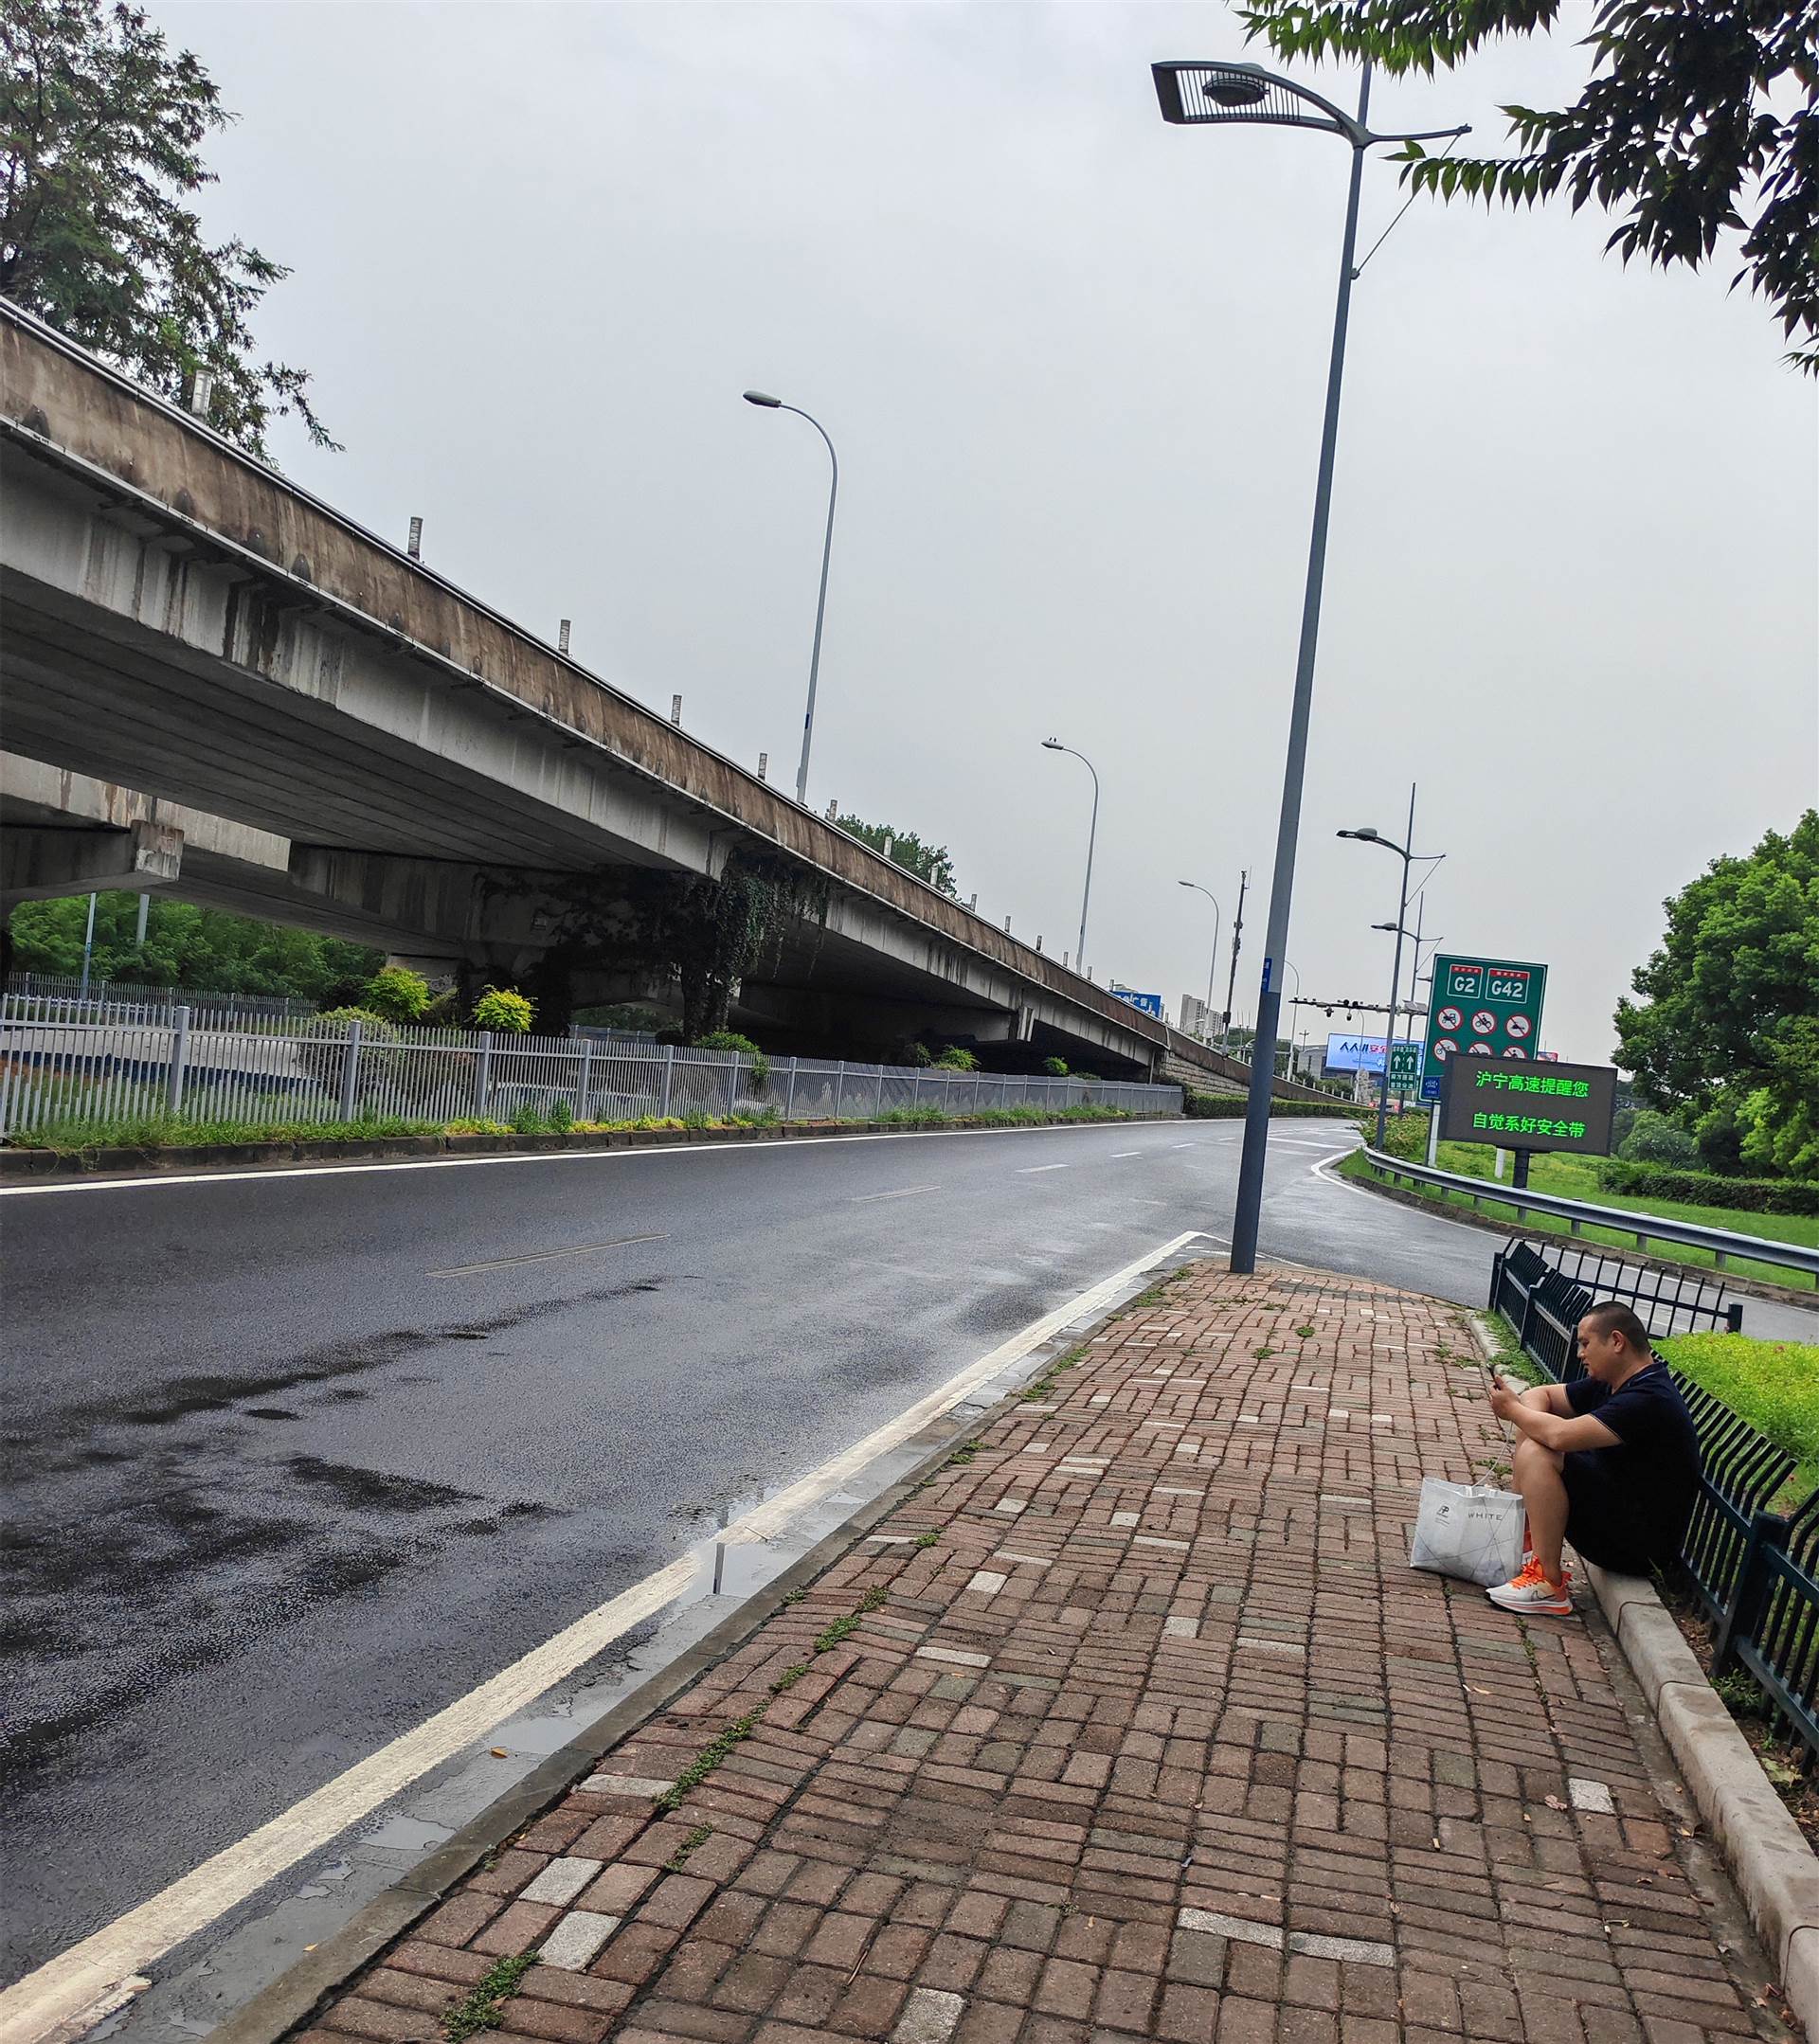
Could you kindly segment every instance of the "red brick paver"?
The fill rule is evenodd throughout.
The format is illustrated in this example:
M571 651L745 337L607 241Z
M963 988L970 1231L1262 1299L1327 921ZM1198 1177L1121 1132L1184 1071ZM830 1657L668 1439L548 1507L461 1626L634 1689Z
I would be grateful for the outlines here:
M566 2044L895 2039L897 2044L1102 2044L1138 2037L1244 2044L1688 2044L1786 2034L1752 1997L1687 1870L1594 1637L1578 1623L1507 1618L1472 1588L1409 1571L1405 1533L1423 1475L1486 1476L1506 1452L1458 1310L1360 1282L1292 1270L1238 1280L1202 1264L1124 1315L775 1619L495 1856L318 2017L311 2038L426 2039L502 1953L543 1952L500 2013L505 2031ZM669 1813L654 1792L739 1726L746 1731Z

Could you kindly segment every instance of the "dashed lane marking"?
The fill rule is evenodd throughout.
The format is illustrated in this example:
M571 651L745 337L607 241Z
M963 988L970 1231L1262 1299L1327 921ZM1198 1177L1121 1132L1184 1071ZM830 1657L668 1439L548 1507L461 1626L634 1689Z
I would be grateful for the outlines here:
M465 1275L544 1262L560 1258L602 1252L618 1247L670 1239L666 1232L636 1235L593 1245L583 1245L486 1261L466 1265L434 1268L424 1273L429 1276L447 1276Z

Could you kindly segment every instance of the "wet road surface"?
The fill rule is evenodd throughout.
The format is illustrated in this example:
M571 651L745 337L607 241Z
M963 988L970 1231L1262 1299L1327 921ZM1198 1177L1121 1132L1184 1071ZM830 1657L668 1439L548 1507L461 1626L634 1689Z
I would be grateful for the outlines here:
M1240 1139L1238 1123L1174 1123L639 1153L95 1190L0 1199L9 1314L9 1585L5 1641L11 1783L9 1980L96 1929L689 1547L728 1512L837 1452L1058 1302L1186 1228L1226 1239ZM1316 1177L1311 1167L1354 1139L1342 1124L1293 1121L1273 1130L1263 1250L1482 1304L1493 1241Z

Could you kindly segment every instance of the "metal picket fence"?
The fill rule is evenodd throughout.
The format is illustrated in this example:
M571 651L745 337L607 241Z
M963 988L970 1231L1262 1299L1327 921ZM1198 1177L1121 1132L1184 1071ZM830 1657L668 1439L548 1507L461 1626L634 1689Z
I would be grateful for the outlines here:
M9 1013L22 1013L30 1003L46 1019L135 1020L171 1014L179 1004L225 1016L267 1017L289 1020L305 1018L318 1012L315 1003L296 997L196 990L91 977L85 989L80 977L24 970L8 975L3 993Z
M579 1033L558 1039L393 1026L322 1016L273 1018L250 1030L230 1017L180 1005L167 1015L97 1018L45 1012L37 998L0 997L0 1136L121 1122L151 1114L261 1125L386 1117L438 1122L467 1119L509 1121L528 1111L547 1119L560 1107L576 1121L751 1118L829 1121L871 1120L894 1110L928 1107L958 1116L1018 1103L1054 1108L1092 1103L1149 1116L1180 1112L1180 1087L1115 1082L966 1073L814 1060L765 1059Z
M1769 1441L1717 1397L1676 1376L1699 1437L1703 1472L1680 1557L1687 1585L1713 1624L1714 1676L1741 1664L1812 1758L1819 1757L1819 1490L1786 1515L1770 1508L1795 1468L1795 1456ZM1741 1309L1719 1282L1666 1274L1592 1251L1543 1253L1536 1244L1518 1237L1494 1257L1489 1304L1516 1331L1522 1352L1557 1381L1570 1382L1582 1374L1574 1336L1578 1319L1598 1298L1624 1300L1641 1316L1653 1339L1696 1330L1740 1332Z

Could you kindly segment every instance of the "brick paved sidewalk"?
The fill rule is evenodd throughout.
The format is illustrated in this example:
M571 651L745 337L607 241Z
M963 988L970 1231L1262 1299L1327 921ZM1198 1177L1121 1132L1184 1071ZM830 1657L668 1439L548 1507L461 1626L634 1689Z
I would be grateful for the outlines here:
M1124 1314L677 1703L643 1728L316 2017L308 2044L458 2038L485 2013L505 2032L567 2044L797 2044L851 2038L910 2044L1108 2044L1137 2038L1295 2044L1674 2044L1788 2034L1753 2001L1656 1793L1594 1637L1580 1623L1508 1618L1471 1587L1408 1571L1405 1530L1424 1474L1465 1479L1505 1453L1458 1309L1356 1281L1288 1270L1246 1280L1200 1264Z

